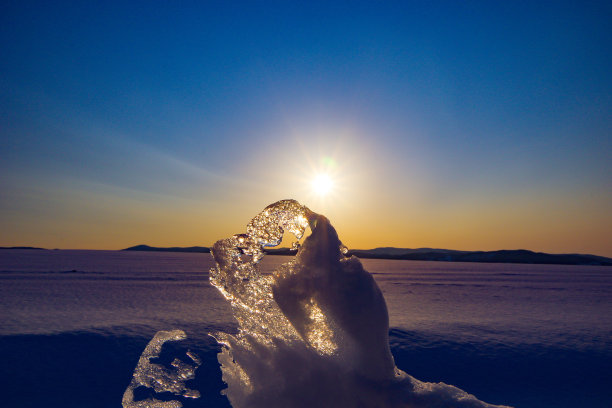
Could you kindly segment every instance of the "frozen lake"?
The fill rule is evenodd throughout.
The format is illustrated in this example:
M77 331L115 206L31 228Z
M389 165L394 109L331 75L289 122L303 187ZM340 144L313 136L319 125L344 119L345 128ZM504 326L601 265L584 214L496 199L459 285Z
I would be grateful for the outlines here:
M453 384L488 402L523 407L609 407L612 403L612 391L608 385L612 376L612 267L428 262L393 260L362 260L366 269L373 274L385 297L389 309L391 348L398 367L421 380ZM1 250L0 255L0 379L4 385L3 407L117 407L143 347L156 331L178 328L188 332L194 350L205 360L197 375L203 397L193 406L228 406L225 398L218 395L222 385L216 360L217 344L206 334L212 330L231 330L236 327L228 304L208 281L208 270L214 265L210 254L101 251ZM269 255L261 263L262 270L271 271L289 258Z

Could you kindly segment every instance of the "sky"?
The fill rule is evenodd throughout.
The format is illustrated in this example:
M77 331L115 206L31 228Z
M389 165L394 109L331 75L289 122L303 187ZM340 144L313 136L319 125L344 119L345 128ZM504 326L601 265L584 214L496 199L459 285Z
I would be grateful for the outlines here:
M467 250L526 249L555 253L589 253L612 257L612 2L456 1L321 2L95 1L81 2L8 0L0 8L0 245L82 249L119 249L138 244L161 246L212 245L216 240L244 231L249 220L268 204L289 197L330 218L348 248L427 247ZM311 181L323 172L334 183L327 195L314 191Z

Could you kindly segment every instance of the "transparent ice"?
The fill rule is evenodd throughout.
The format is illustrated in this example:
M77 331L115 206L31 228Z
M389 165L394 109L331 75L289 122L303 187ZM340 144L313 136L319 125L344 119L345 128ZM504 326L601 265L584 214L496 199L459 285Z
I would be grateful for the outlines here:
M123 395L122 404L124 408L179 408L183 405L178 401L163 401L153 398L138 401L134 401L134 390L139 387L148 387L159 393L167 392L189 398L197 398L201 396L198 391L189 389L185 386L185 381L195 378L195 371L201 363L198 357L188 350L187 355L194 364L188 364L176 358L171 363L172 369L167 368L160 364L153 363L151 360L159 357L163 346L165 342L185 340L186 334L182 330L158 331L148 344L140 357L131 382Z

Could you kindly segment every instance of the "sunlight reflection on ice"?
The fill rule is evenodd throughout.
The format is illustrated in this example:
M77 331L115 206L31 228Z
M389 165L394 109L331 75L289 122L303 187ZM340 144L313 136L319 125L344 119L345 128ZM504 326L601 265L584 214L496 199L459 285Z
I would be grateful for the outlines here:
M212 250L217 266L210 271L211 283L219 289L231 303L234 315L239 323L238 335L217 332L212 335L225 347L219 357L224 381L229 385L225 392L234 407L411 407L493 407L452 386L420 382L395 367L388 340L388 313L383 295L372 277L355 257L346 258L347 249L339 240L335 230L324 216L314 213L294 200L282 200L267 207L248 224L247 233L216 242ZM272 276L259 274L258 266L264 247L279 245L285 229L300 239L307 225L313 232L304 242L293 260L280 266Z

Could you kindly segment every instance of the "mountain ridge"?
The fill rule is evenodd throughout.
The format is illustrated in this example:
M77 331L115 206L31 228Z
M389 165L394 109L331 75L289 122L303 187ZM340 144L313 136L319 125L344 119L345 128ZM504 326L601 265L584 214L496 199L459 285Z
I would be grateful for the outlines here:
M136 251L159 252L179 252L202 253L210 253L210 248L206 247L199 246L185 247L154 247L142 244L123 249L120 251Z
M389 259L430 261L463 262L506 263L575 265L593 265L612 266L612 259L600 256L587 254L550 254L522 249L512 250L478 251L468 251L428 248L411 248L380 247L366 250L360 249L349 250L347 254L367 259ZM153 247L146 245L138 245L121 250L126 251L178 252L209 253L211 248L198 246L188 247ZM296 252L288 248L266 248L265 253L272 255L291 255Z

